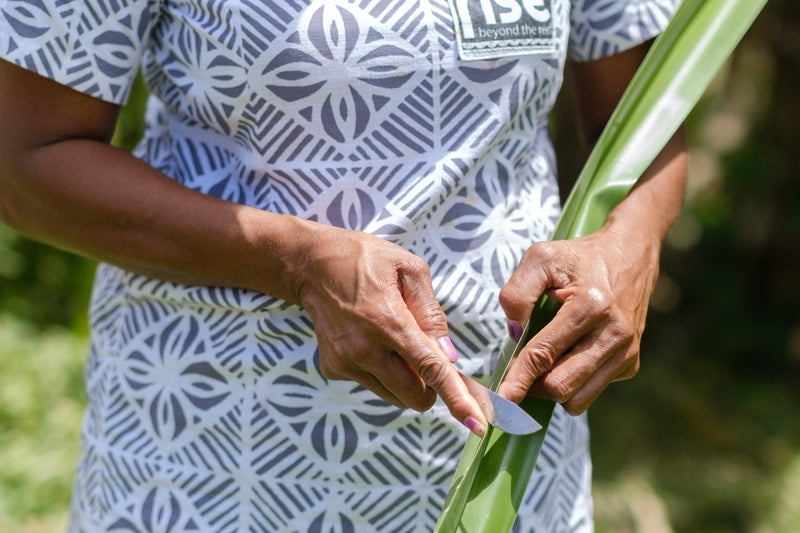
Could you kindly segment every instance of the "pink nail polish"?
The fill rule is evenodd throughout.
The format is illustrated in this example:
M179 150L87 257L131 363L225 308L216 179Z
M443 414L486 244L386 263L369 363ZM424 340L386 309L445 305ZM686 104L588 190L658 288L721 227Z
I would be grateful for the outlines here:
M518 342L521 338L522 334L522 328L519 322L513 321L508 321L507 326L509 335L514 342Z
M438 339L437 343L442 350L448 357L450 361L454 363L458 360L458 356L454 346L451 340L447 337L443 337Z
M483 437L486 431L485 426L479 422L473 417L468 417L464 422L464 426L468 429L473 433L479 437Z

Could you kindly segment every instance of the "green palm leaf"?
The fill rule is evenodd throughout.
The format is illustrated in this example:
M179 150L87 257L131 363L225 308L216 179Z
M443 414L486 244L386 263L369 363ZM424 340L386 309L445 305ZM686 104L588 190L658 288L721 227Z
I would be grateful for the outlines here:
M553 236L553 240L572 238L588 234L601 228L610 212L628 193L682 123L768 0L684 0L666 30L656 41L626 91L584 166L568 199ZM550 401L528 398L520 405L543 425L544 430L532 435L510 436L490 427L483 438L469 436L435 532L444 533L500 533L510 531L540 451L555 405ZM544 296L537 304L518 344L507 341L492 376L492 388L496 390L511 362L521 349L556 313L559 304Z

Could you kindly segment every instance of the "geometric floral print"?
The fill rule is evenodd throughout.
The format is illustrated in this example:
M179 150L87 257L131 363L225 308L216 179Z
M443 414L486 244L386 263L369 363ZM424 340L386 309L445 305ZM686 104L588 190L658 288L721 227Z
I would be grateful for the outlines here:
M552 45L547 52L476 61L460 60L449 0L0 0L0 57L90 95L115 103L125 103L134 77L140 68L150 91L144 136L134 154L185 186L219 198L376 235L401 245L426 259L464 373L486 381L507 333L497 296L529 244L549 237L559 213L554 156L548 133L548 116L560 88L565 59L590 60L616 53L655 36L669 20L677 0L544 0L552 18ZM89 402L83 428L83 448L74 489L70 531L428 532L435 524L467 434L439 401L428 413L398 410L355 383L329 381L321 374L312 321L303 309L266 295L239 289L178 285L99 265L90 310L92 337L85 378ZM592 531L591 471L586 416L574 418L557 408L513 531Z

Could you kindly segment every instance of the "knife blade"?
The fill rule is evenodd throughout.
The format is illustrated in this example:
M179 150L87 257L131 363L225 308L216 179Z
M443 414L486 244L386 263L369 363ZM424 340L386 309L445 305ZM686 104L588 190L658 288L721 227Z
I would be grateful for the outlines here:
M477 401L489 423L504 432L513 435L522 435L534 433L543 427L518 405L500 396L485 386L471 378L459 372L461 377L470 393Z

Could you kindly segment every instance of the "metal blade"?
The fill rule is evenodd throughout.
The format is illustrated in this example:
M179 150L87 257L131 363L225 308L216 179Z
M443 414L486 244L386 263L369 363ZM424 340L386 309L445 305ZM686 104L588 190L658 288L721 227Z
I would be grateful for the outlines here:
M470 393L477 401L490 424L508 434L519 435L530 434L539 430L543 427L518 405L500 396L485 386L464 375L460 374Z

